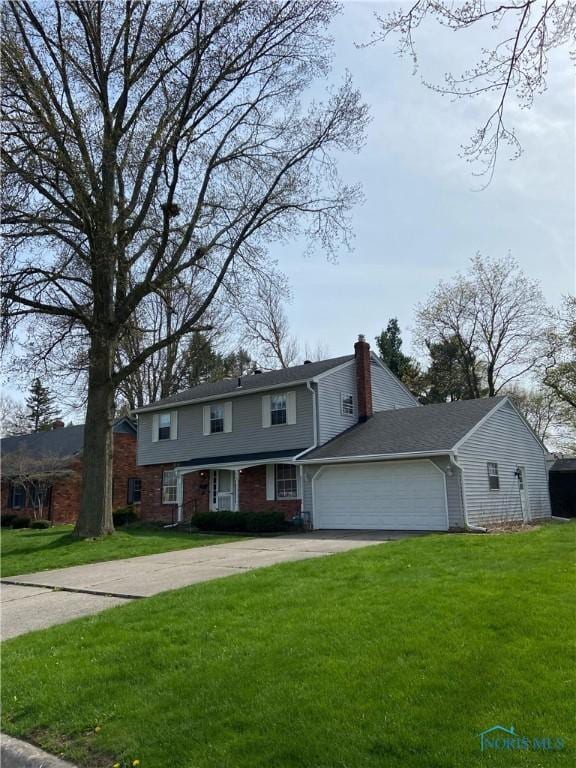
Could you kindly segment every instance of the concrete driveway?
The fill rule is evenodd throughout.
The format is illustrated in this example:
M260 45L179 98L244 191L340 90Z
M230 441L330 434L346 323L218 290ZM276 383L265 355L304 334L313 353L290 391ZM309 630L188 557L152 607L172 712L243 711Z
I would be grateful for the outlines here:
M276 564L325 556L416 534L404 532L352 531L320 531L304 534L245 540L237 542L182 550L22 575L3 579L1 593L1 638L5 639L95 613L139 598Z

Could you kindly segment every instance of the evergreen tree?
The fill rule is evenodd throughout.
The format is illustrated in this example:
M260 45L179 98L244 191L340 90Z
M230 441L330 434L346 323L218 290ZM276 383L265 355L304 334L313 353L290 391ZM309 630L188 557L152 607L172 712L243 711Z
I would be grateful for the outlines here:
M401 350L402 344L401 334L397 318L391 318L388 323L386 330L384 330L375 339L381 359L395 375L402 379L408 367L413 364L412 359L404 354Z
M427 403L439 403L481 397L486 394L481 382L482 378L480 366L473 353L468 351L463 351L457 339L453 337L436 343L428 342L426 344L430 358L430 365L424 376L426 394L423 400Z
M375 339L380 358L387 366L406 386L416 397L420 398L422 394L422 375L419 364L412 358L401 352L402 342L400 329L397 318L391 318L388 323L387 328L380 333Z
M47 387L43 386L39 378L35 378L29 390L30 394L26 400L26 406L28 410L26 418L33 432L45 431L51 428L53 420L58 417L59 412L54 403L55 398Z

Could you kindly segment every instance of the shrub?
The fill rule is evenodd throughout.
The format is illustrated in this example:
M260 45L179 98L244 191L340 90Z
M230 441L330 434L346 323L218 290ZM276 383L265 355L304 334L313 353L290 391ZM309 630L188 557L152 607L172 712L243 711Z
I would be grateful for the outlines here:
M7 514L1 516L0 521L0 526L3 528L8 528L13 526L13 522L17 519L18 516L14 514Z
M32 529L47 529L51 527L50 521L43 519L31 520L29 526Z
M115 527L121 527L128 524L136 522L138 520L138 516L132 505L118 508L113 511L113 522Z
M18 529L29 528L31 520L27 517L20 517L16 516L12 523L12 529Z
M257 512L241 511L237 512L227 511L220 511L216 512L201 512L194 515L192 523L201 531L247 532L277 532L286 530L287 524L282 511Z

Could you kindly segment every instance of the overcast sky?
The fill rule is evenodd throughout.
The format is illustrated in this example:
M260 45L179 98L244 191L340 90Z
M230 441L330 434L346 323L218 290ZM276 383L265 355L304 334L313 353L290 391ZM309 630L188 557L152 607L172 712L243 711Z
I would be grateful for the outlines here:
M505 154L500 157L494 180L487 190L479 191L470 166L458 156L459 149L487 116L487 100L453 102L426 89L412 72L411 62L394 55L394 41L358 50L353 43L367 41L375 27L374 10L386 11L391 5L348 2L331 29L335 39L334 81L348 69L371 109L372 120L364 149L359 156L342 158L340 166L344 179L363 183L366 202L354 212L354 253L342 253L337 266L327 262L320 253L304 259L301 244L274 250L293 287L294 298L288 312L294 334L313 345L323 341L331 355L348 353L358 333L365 333L370 342L391 316L398 316L408 348L414 308L438 281L464 269L476 250L496 258L510 252L518 259L527 275L540 281L548 302L558 304L562 294L575 291L575 221L574 70L566 50L557 53L551 62L548 90L528 112L510 103L508 125L515 128L525 150L521 158L511 163ZM486 43L484 34L445 33L433 22L417 38L422 75L438 81L448 69L458 73L473 63L475 46Z

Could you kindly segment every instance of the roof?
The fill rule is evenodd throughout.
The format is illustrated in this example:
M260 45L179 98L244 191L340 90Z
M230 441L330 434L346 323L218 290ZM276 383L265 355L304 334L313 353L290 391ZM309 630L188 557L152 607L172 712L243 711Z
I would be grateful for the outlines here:
M241 387L238 387L238 377L221 380L217 382L202 384L151 404L135 410L136 413L151 411L174 404L180 404L221 397L242 394L250 391L285 385L290 385L307 381L329 370L354 359L354 355L347 355L338 357L258 374L252 374L241 377Z
M440 454L450 452L463 437L505 398L496 397L397 409L377 412L365 422L354 426L322 446L304 455L300 461L316 461L352 457L397 455L402 454Z
M235 464L257 462L276 461L280 459L292 459L306 449L304 448L289 449L245 454L240 454L220 456L213 456L205 458L193 459L179 463L178 467L196 467L226 464Z
M551 465L549 471L552 472L576 472L576 457L567 457L569 458L558 459Z
M17 452L36 458L47 456L58 458L77 455L82 451L84 438L84 424L78 424L49 430L3 438L0 442L0 449L3 456ZM114 422L114 432L124 432L129 424L135 432L134 423L125 417L123 417Z

